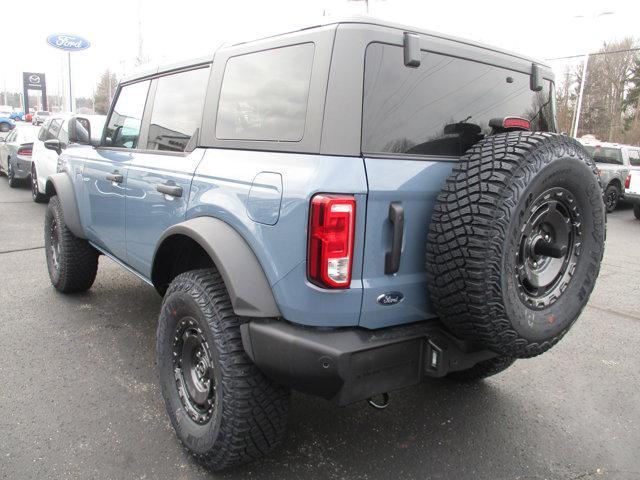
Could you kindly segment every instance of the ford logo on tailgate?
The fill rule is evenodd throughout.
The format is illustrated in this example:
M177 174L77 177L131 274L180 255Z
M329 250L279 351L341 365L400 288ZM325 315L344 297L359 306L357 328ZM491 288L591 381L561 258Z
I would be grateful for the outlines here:
M401 302L404 298L403 294L399 292L390 292L381 294L377 298L377 303L384 306L388 306L397 304Z
M47 37L47 43L52 46L66 51L72 51L83 50L89 48L90 42L82 37L76 35L62 34L55 34Z

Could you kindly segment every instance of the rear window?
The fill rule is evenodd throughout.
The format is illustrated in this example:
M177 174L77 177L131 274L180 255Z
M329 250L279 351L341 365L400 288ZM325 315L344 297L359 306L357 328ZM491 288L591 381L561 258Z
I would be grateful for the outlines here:
M595 162L599 163L621 165L623 164L622 152L621 149L613 147L603 147L598 145L596 146L585 146L585 148L592 156Z
M636 167L640 166L640 152L637 150L629 150L629 155L630 165Z
M530 75L468 60L423 51L421 64L417 69L404 66L403 47L374 43L368 46L366 53L364 86L362 150L368 153L384 153L420 155L459 156L491 131L489 124L490 119L512 116L521 117L531 121L531 129L537 131L549 131L554 130L551 82L545 81L542 91L535 92L530 89Z
M313 42L247 54L230 58L227 63L221 89L216 126L216 137L220 139L289 142L296 142L302 139L304 132L314 52Z
M50 114L50 112L46 111L39 111L38 110L37 115L42 116L49 116Z

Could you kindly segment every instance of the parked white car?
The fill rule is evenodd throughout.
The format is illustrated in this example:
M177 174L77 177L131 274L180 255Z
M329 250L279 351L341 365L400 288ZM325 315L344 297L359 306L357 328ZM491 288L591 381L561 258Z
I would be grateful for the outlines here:
M91 135L91 141L97 144L102 134L106 116L100 115L72 115L67 114L52 116L44 122L33 145L31 176L32 199L36 202L46 202L46 184L49 177L57 172L59 152L55 148L47 148L45 142L56 140L55 145L48 145L52 147L57 146L58 150L64 150L69 145L69 121L75 118L90 125Z
M43 124L45 120L49 118L52 114L48 111L36 111L32 116L32 125L39 125Z
M625 200L633 204L634 214L637 219L640 220L640 152L636 152L630 159L630 172L625 183Z

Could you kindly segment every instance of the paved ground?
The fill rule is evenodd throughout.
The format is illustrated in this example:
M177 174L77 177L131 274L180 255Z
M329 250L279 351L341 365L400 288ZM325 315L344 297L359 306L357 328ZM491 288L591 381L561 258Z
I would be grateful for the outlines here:
M28 190L13 190L0 178L0 468L0 479L86 478L169 478L280 479L284 478L507 479L640 479L640 224L627 207L609 216L608 242L603 269L590 304L573 330L555 349L540 358L517 362L510 370L479 385L463 386L438 380L392 394L392 404L384 413L360 404L342 409L308 396L294 394L290 433L283 448L265 461L222 475L211 475L197 466L182 450L168 422L156 382L154 362L154 333L160 299L153 289L102 257L97 282L88 294L64 297L50 287L44 262L42 223L45 206L32 203Z

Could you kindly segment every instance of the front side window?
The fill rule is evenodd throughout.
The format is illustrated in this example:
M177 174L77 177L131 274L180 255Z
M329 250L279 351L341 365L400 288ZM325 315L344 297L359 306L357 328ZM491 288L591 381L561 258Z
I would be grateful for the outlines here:
M227 63L221 89L216 126L216 137L220 139L286 142L296 142L301 140L304 133L314 51L314 45L310 43L297 45L247 54L230 58Z
M545 81L542 91L535 92L530 89L530 75L478 62L423 51L420 67L415 68L405 67L403 47L374 43L366 48L363 112L362 151L370 153L385 153L419 155L460 156L469 148L490 133L489 121L494 118L521 117L529 120L533 131L549 131L554 129L551 82Z
M592 156L596 163L622 165L623 161L622 152L620 148L610 147L603 147L599 145L593 146L588 145L584 147Z
M106 129L103 146L132 149L137 147L146 100L150 82L149 80L127 85L120 90Z
M181 152L194 150L200 126L203 106L209 74L209 68L203 68L165 76L159 77L150 122L146 149Z
M62 120L60 119L53 119L50 123L48 128L46 132L44 140L46 141L47 140L56 139L60 130L62 122Z

